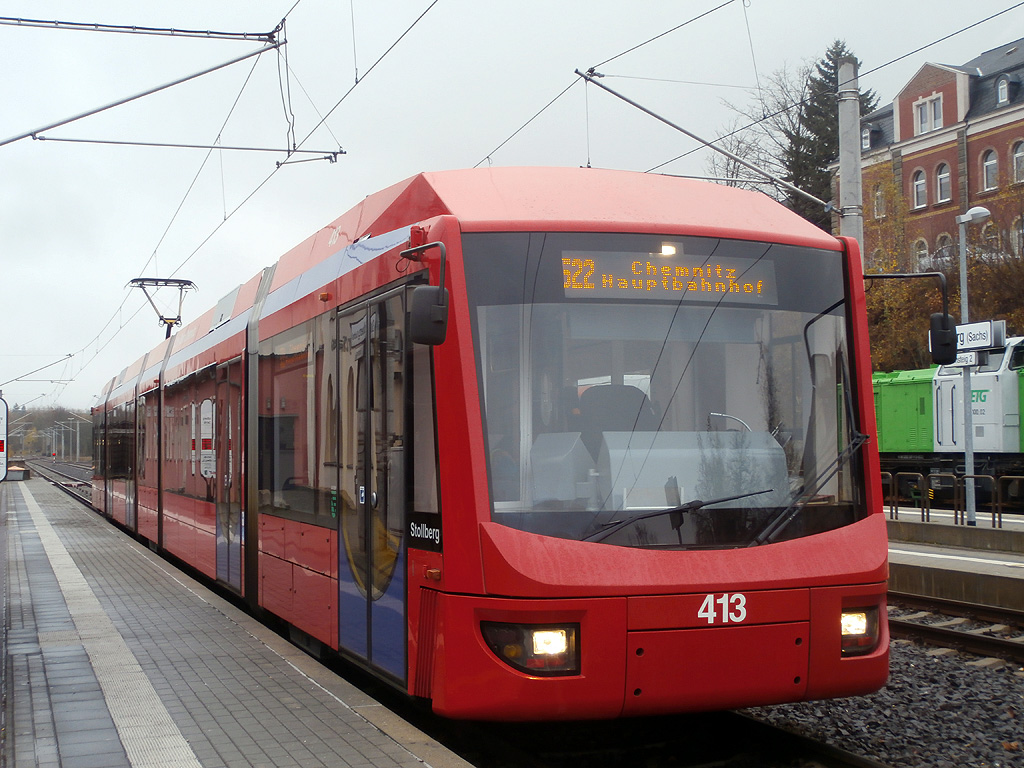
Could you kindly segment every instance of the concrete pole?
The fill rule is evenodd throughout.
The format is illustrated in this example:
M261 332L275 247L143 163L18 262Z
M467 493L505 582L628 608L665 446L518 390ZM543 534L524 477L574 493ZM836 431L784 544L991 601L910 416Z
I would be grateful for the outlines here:
M840 59L838 97L839 142L839 188L840 234L855 238L860 246L862 265L864 257L863 251L864 239L862 189L862 170L860 136L860 98L856 59L849 57Z
M973 476L975 472L973 442L973 407L971 373L970 366L962 366L965 464L965 476L970 479L965 480L965 502L966 522L967 526L976 526L976 506L975 483ZM966 242L968 217L957 216L956 220L959 228L959 248L961 299L961 322L966 325L969 321L967 278L967 253Z

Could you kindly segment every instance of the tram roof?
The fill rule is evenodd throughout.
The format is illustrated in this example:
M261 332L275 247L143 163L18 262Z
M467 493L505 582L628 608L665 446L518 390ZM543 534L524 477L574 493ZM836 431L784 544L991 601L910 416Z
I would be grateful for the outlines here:
M665 175L618 170L560 167L503 167L425 173L404 182L410 189L421 183L429 186L445 209L458 218L464 231L506 230L511 222L519 222L526 228L561 230L680 232L760 240L776 240L831 249L839 248L834 238L764 194L708 182Z
M330 254L326 241L350 242L367 235L377 235L447 214L456 217L463 232L498 231L555 231L636 232L706 236L792 244L838 251L840 241L764 194L694 179L630 171L565 167L497 167L419 173L370 196L316 234L280 258L274 278L275 289Z
M444 215L456 216L462 231L554 231L637 232L697 235L776 242L835 250L841 247L838 240L764 194L698 180L631 171L565 167L497 167L419 173L370 196L281 257L275 270L272 288L276 289L345 245L367 235L379 235ZM212 330L213 308L181 329L170 342L177 350ZM236 292L234 305L228 314L233 318L250 306L260 278L258 274ZM140 369L132 366L105 386L104 394L137 377Z

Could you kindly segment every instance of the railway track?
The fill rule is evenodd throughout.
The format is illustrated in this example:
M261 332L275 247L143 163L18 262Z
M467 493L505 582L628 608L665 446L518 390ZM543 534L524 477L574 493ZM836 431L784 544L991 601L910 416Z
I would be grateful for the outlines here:
M640 765L651 768L822 768L889 768L888 764L847 751L741 713L719 712L699 714L652 717L604 722L566 722L509 724L467 723L439 720L416 724L479 768L630 768Z
M27 459L23 463L33 472L55 484L66 492L88 503L91 493L91 468L85 465L55 462L43 459Z
M1024 665L1024 612L937 598L889 592L890 606L889 625L891 636L915 640L931 645L950 648L981 656L998 658Z

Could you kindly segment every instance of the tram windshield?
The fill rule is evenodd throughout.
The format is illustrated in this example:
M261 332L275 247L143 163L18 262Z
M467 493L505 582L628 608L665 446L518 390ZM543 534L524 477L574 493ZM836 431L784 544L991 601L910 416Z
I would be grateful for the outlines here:
M786 245L694 237L565 233L465 234L463 249L482 400L493 521L537 534L635 547L677 549L739 547L790 539L840 527L864 516L857 449L861 445L851 390L843 254Z

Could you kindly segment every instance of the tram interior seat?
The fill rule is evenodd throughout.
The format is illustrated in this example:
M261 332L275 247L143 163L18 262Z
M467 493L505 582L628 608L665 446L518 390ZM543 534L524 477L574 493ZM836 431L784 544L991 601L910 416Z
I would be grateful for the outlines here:
M591 478L595 463L583 443L579 432L560 432L539 434L531 447L530 464L530 486L534 505L552 502L568 502L591 497L594 493Z
M653 432L658 430L658 420L652 403L643 391L632 385L601 384L589 387L580 395L579 404L582 442L596 462L599 456L604 432Z
M589 387L580 395L578 405L579 415L572 426L579 430L557 433L545 433L538 435L531 449L530 469L531 473L530 484L533 503L563 502L593 498L596 490L593 478L594 470L601 451L605 433L632 432L636 431L655 432L658 428L658 422L653 404L639 387L628 385L601 384Z

